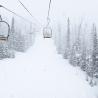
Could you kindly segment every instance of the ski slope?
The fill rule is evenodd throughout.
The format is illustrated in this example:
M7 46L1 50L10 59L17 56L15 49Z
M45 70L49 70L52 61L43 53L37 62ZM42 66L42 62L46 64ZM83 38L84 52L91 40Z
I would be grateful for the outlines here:
M80 70L69 65L68 61L63 59L62 56L57 54L56 48L52 39L45 39L38 35L36 38L34 45L25 53L17 53L16 58L14 59L7 59L0 61L0 98L98 98L98 87L90 87L86 81L85 80L84 75Z

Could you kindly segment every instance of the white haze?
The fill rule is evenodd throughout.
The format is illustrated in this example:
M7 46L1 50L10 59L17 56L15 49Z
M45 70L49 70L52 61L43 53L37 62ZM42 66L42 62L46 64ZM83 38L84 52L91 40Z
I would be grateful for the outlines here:
M50 14L51 20L53 23L57 20L67 18L65 17L70 17L72 21L80 21L82 19L93 22L97 23L98 19L98 15L97 11L98 7L98 0L52 0L51 12ZM43 25L46 21L48 6L49 0L21 0L24 4L30 11L32 14L38 21L35 20L35 22L39 24L39 22ZM26 18L28 18L32 21L34 21L34 19L32 19L32 18L24 9L20 4L18 1L19 0L0 0L0 4L1 4L10 9L14 11L22 16Z

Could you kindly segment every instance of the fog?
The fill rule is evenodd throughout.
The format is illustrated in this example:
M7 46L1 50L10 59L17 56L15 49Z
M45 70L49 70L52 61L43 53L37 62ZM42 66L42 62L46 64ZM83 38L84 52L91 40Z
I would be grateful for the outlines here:
M75 19L75 22L82 19L90 21L95 22L98 20L98 14L96 10L98 9L98 0L52 0L51 11L50 13L51 21L54 22L57 20L63 19L65 18L66 20L66 17L70 17L72 20L73 22ZM43 25L46 21L47 14L48 8L49 0L21 0L21 2L23 2L26 7L27 7L34 17L34 19L28 14L18 1L19 0L0 0L0 3L4 6L14 11L20 15L24 17L29 19L31 22L32 20Z

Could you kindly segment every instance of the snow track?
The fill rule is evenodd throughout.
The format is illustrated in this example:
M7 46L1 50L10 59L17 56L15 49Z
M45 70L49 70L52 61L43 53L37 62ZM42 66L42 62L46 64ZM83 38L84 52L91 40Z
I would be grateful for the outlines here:
M56 49L56 48L52 39L45 39L40 36L37 36L33 47L28 50L27 53L17 53L16 57L15 59L11 59L1 60L0 63L0 98L98 98L98 87L90 87L83 77L84 77L83 73L78 69L74 68L73 67L69 65L68 61L64 60L61 55L58 55Z

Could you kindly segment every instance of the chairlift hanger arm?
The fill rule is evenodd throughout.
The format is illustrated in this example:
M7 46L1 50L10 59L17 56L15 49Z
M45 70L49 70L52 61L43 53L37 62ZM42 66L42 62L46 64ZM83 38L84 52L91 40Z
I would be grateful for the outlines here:
M47 18L49 18L50 12L51 4L51 0L50 0L49 5L48 14Z
M47 17L47 27L50 23L50 12L51 4L51 0L49 2L48 14Z

